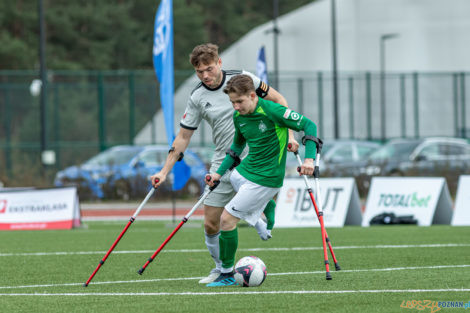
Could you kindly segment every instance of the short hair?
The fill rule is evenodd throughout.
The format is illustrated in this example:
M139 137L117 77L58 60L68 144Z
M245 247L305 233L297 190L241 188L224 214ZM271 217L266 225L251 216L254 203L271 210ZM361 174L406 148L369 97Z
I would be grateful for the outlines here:
M216 45L211 43L207 43L196 46L190 54L190 63L195 67L197 67L202 64L208 65L209 64L213 61L217 62L219 58L218 49L220 48Z
M233 77L227 82L226 86L223 90L223 92L227 94L231 93L235 93L239 95L246 95L252 93L250 92L255 92L254 83L252 79L249 75L243 74L239 75L237 75Z

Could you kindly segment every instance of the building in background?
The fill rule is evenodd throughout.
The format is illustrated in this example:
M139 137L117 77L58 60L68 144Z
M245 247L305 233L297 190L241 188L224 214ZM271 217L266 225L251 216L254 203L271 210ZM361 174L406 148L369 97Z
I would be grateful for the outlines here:
M339 98L340 138L380 138L380 103L379 86L381 63L380 52L381 38L388 34L395 34L395 38L386 41L383 46L386 51L384 65L387 71L386 82L386 115L387 119L386 132L387 137L403 137L467 134L466 121L470 109L465 110L465 91L470 81L463 72L470 71L470 39L470 0L336 0L337 39L339 80ZM333 134L331 72L332 65L331 42L330 0L319 0L278 18L279 36L279 89L286 97L291 107L305 114L320 124L320 137L331 138ZM268 69L273 70L273 46L272 23L268 22L254 29L239 40L221 54L224 69L244 69L255 72L257 52L260 46L265 45ZM179 125L189 95L198 80L193 75L175 93L175 125ZM163 118L161 112L154 117L156 142L164 142ZM209 127L201 126L192 142L208 143L211 137ZM137 134L135 143L150 143L151 129L150 123Z

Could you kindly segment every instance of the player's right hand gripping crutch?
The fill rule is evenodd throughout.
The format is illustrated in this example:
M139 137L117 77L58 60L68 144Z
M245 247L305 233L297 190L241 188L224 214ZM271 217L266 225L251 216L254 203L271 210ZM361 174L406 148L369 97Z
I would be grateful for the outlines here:
M322 239L326 271L326 279L331 280L332 278L329 272L329 267L328 254L326 249L326 245L328 245L331 254L337 271L341 270L336 258L329 238L324 225L323 213L321 197L320 189L319 184L319 165L322 146L323 144L322 139L310 136L303 137L303 142L305 145L305 139L314 141L316 143L317 151L315 161L314 175L315 183L315 188L318 201L318 207L313 194L312 189L306 175L302 175L314 207L321 226ZM298 170L300 173L300 166L302 166L302 162L299 155L297 151L294 153L297 159L299 164Z
M204 193L199 200L193 207L184 217L182 220L172 232L165 240L160 246L147 261L138 272L138 274L142 275L146 268L155 258L176 233L188 220L193 213L203 202L208 195L217 187L220 182L221 181L214 181L214 186L210 187L209 190ZM210 175L206 175L206 180L210 181Z

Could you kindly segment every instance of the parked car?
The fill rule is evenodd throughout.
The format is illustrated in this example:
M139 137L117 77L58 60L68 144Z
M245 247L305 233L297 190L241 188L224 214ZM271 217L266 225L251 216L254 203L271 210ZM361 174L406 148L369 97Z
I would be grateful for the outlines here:
M337 177L352 177L358 175L360 166L363 165L362 161L367 159L368 156L374 151L380 147L380 144L371 141L353 140L325 140L322 148L320 160L320 172L322 176ZM298 163L293 153L288 153L286 165L286 177L298 177L297 169ZM304 146L300 146L299 151L302 161L304 157Z
M199 157L205 164L207 169L207 171L209 171L212 163L212 159L215 151L215 147L211 146L192 146L191 145L190 150L196 153Z
M126 199L140 197L145 195L151 187L150 176L161 170L166 160L168 153L168 146L163 146L152 145L146 147L137 155L131 160L128 167L114 173L110 178L109 185L114 191L114 196L121 199ZM197 154L189 148L184 152L184 161L190 168L190 177L181 193L193 196L199 196L204 189L205 185L204 181L207 170L205 164ZM171 183L174 179L171 173L166 182L159 187L157 191L161 194L166 193L171 190Z
M459 138L430 137L421 139L397 139L389 141L386 145L371 154L369 158L361 168L358 180L360 187L368 190L372 176L435 176L447 178L450 191L455 191L459 175L470 173L470 146L466 140Z
M93 157L81 165L69 167L56 173L54 185L58 187L67 186L76 186L80 197L84 199L97 198L99 199L107 197L110 189L108 186L109 178L116 172L120 171L124 168L129 167L134 157L143 150L143 147L122 145L113 147L102 152Z

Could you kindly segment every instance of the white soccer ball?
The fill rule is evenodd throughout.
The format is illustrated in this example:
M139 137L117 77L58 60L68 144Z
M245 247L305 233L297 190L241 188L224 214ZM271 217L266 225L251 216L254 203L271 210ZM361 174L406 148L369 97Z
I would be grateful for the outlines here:
M240 286L247 287L254 287L259 286L263 283L266 278L267 274L267 270L265 265L263 261L259 258L255 256L247 256L242 258L236 263L235 268L235 272L234 277L236 281Z

